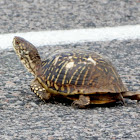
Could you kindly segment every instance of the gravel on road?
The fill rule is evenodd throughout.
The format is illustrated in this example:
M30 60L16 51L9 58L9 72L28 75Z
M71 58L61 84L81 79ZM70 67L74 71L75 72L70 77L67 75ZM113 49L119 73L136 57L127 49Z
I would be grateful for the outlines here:
M130 25L139 24L140 22L140 1L138 0L102 0L104 1L98 0L43 0L0 0L0 33L23 32L31 31L50 30L70 29L87 28L93 28L111 26Z

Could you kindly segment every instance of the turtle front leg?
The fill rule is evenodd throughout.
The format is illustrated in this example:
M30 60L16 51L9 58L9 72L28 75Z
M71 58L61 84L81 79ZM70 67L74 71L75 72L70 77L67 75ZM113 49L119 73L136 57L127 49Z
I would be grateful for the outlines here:
M41 85L37 79L36 79L33 81L32 82L30 86L31 90L32 91L39 97L43 100L45 101L50 99L51 95L51 94L47 92L45 88Z
M87 107L90 103L90 97L88 96L80 95L78 100L73 101L72 106L75 108L86 108L86 105Z

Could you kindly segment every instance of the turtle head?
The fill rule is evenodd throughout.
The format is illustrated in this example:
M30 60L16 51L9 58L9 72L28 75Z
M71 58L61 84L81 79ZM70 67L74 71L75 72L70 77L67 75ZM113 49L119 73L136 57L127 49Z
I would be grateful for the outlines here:
M19 57L21 61L28 70L30 72L34 75L36 74L36 69L40 66L41 62L41 60L38 52L34 45L29 42L26 40L20 37L14 37L13 42L13 46L16 53Z

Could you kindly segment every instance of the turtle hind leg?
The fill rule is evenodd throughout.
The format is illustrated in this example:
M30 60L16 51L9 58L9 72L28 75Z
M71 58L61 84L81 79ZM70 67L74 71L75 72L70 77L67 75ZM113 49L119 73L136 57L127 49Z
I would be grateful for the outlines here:
M138 103L140 100L140 91L135 91L137 92L132 91L128 91L123 93L122 92L122 96L125 98L128 98L132 100L137 100Z
M87 107L90 103L90 97L88 96L80 95L78 100L73 101L72 106L75 108L86 108L86 105Z
M44 87L42 87L42 86L38 81L36 78L34 81L33 80L30 86L31 90L32 91L39 97L43 100L45 101L50 99L51 95L51 94L46 91Z

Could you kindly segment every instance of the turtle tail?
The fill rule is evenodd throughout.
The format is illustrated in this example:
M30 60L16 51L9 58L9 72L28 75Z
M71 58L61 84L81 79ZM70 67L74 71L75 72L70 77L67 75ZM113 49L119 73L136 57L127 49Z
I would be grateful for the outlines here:
M122 92L122 96L125 98L128 98L132 100L137 100L139 103L140 99L140 91L135 91L137 92L133 91L128 91L123 93Z

